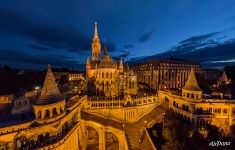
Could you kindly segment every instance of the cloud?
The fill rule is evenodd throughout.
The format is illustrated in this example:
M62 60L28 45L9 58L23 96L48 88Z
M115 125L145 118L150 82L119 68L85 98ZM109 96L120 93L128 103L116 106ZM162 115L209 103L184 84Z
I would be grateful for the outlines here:
M235 22L235 15L229 17L223 22L226 23L231 23Z
M189 38L182 41L178 43L179 44L171 49L171 50L178 51L185 51L189 52L200 48L207 47L214 45L216 45L217 44L219 39L216 39L218 40L211 38L214 36L222 32L212 32L214 33L204 34L206 35L194 36Z
M101 41L102 50L104 50L105 45L107 49L109 51L107 52L112 52L116 51L116 46L111 42L104 41L106 42Z
M46 47L51 48L47 50L60 49L64 49L71 52L79 52L90 51L91 49L91 45L92 39L75 28L72 28L68 26L66 28L65 26L46 23L46 22L42 23L37 20L33 20L36 18L32 18L22 15L22 14L11 11L12 12L2 9L0 9L0 33L11 34L15 35L28 37L33 40L36 43L37 47L33 46L33 48L39 50L39 45L42 49L42 47ZM110 42L106 42L113 52L116 48L114 44Z
M129 49L134 47L134 45L130 44L125 44L127 45L123 45L124 50L125 49Z
M111 57L115 60L120 60L122 58L124 61L131 53L128 51L124 50L120 50L120 53L122 53L117 56Z
M50 48L38 45L30 44L29 43L28 47L34 49L42 51L49 51L50 49Z
M138 38L138 42L141 43L147 42L147 41L151 39L151 37L153 34L157 29L158 28L154 28L150 30L141 34L142 35Z
M50 64L54 66L66 66L79 65L80 62L76 61L75 62L72 58L61 55L36 55L25 53L19 50L7 49L0 49L1 53L0 58L0 62L20 63L39 65L45 65Z

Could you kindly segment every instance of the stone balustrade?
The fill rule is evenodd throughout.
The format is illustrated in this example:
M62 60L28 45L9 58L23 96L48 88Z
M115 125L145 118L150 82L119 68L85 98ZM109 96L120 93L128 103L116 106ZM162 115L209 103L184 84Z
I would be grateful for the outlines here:
M150 104L157 103L159 102L158 98L155 94L154 96L136 97L129 99L131 100L124 99L126 98L120 99L102 99L96 100L92 99L88 99L88 105L90 109L95 108L106 108L106 109L110 108L114 108L131 107L142 106Z

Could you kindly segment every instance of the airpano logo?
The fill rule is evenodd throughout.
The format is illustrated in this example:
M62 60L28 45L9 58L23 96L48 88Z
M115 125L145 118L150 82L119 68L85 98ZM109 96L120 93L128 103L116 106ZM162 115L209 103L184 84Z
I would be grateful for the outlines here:
M215 147L224 146L228 146L232 143L228 142L217 141L213 141L209 143L209 146Z

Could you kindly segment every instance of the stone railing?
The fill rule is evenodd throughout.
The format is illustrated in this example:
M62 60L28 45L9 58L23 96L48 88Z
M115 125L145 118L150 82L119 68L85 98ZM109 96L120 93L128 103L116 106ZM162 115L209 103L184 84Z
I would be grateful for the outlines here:
M9 126L9 125L5 127L1 127L3 128L0 127L0 139L1 139L1 135L6 134L7 134L20 131L27 129L34 121L35 120L27 122L18 124L16 124L20 122L18 122L14 125Z
M235 104L235 100L231 99L232 100L228 99L230 100L226 99L214 99L210 98L194 99L180 96L170 92L171 91L159 91L159 94L163 94L168 96L172 98L181 99L188 100L186 101L193 102L198 102L213 103L230 103Z
M144 128L146 134L148 139L150 142L153 149L153 150L157 150L148 132L146 128Z
M192 118L212 118L215 116L212 114L197 114L190 112L188 112L180 108L174 107L172 107L173 111L177 112L185 116Z
M77 132L75 131L80 124L81 123L77 123L63 138L58 141L57 141L53 144L52 144L45 146L37 148L39 150L49 150L58 148L60 146L66 142L73 132Z
M155 94L154 96L150 96L140 97L131 98L130 100L125 99L117 99L113 100L107 99L99 100L89 99L88 97L88 104L89 108L114 108L131 107L142 106L155 103L159 103L158 97Z

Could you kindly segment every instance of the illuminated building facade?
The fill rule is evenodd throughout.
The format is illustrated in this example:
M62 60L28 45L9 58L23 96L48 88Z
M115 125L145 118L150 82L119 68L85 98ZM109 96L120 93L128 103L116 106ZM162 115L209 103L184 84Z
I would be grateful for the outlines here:
M160 61L156 60L151 60L153 61L148 61L144 63L140 64L134 65L131 67L137 75L137 81L148 85L149 87L157 90L162 89L167 89L182 88L185 84L186 82L191 68L194 68L195 72L201 74L203 73L203 70L201 66L195 63L188 62L182 61L165 60Z
M137 94L137 80L136 75L132 72L131 74L127 72L124 71L124 68L122 59L119 61L115 61L109 56L108 51L106 45L104 48L103 55L102 59L100 56L101 52L101 44L98 36L97 23L95 23L95 28L94 35L92 43L92 60L88 56L86 63L86 74L88 81L88 85L89 93L92 93L99 96L113 97L123 94L121 93Z

